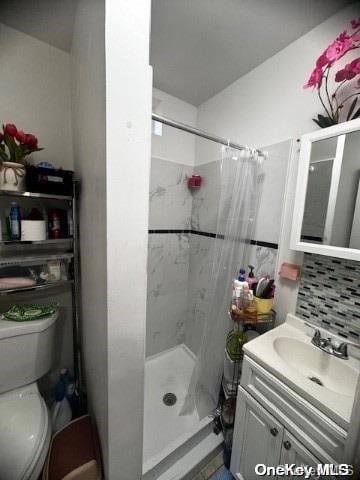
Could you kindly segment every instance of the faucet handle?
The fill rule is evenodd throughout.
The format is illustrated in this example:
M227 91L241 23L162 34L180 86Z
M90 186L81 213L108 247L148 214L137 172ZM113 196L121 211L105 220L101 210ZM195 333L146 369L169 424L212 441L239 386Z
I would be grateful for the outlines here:
M341 342L337 347L333 347L333 351L335 355L344 359L348 359L348 344L345 342Z
M314 334L311 340L311 343L317 347L320 347L321 344L323 339L322 339L320 330L316 329L315 328Z
M317 327L314 332L314 334L313 338L321 338L321 334L319 329L318 331Z

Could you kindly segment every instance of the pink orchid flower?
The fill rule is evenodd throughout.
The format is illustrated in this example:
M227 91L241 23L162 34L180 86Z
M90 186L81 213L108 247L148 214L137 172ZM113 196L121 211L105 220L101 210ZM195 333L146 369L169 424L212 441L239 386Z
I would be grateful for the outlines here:
M338 60L346 54L353 46L353 39L348 35L346 31L345 31L327 48L326 52L326 56L329 62L332 63Z
M303 88L309 88L313 87L320 88L321 84L322 84L323 72L322 68L320 68L316 67L312 72L307 83L305 84Z
M335 81L337 82L341 82L345 80L349 80L353 79L356 75L360 74L360 58L357 58L348 64L342 69L337 72L335 76Z
M358 29L356 28L360 27L360 17L356 19L354 19L351 21L351 25L353 29Z
M350 62L336 72L334 72L335 64L349 52L354 52L360 48L360 17L352 20L351 25L352 29L354 30L352 34L345 30L325 49L317 59L315 67L303 88L311 88L316 89L318 95L326 116L319 114L314 121L317 125L323 128L339 123L339 121L349 120L360 117L360 110L353 112L354 106L358 100L360 85L360 57ZM340 84L333 93L329 92L329 82L335 77L336 82ZM347 90L345 99L342 94L343 92L342 88L343 84ZM355 93L350 94L349 88L355 88ZM351 84L347 82L356 79ZM344 106L348 108L347 115ZM351 102L352 107L346 102Z

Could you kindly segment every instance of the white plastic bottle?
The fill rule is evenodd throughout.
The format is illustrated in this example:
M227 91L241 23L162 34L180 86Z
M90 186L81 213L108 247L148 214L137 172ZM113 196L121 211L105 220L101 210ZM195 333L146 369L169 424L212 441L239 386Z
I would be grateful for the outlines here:
M67 425L71 421L72 417L72 413L71 408L69 402L65 396L63 399L54 403L51 412L52 431L55 432L61 429Z

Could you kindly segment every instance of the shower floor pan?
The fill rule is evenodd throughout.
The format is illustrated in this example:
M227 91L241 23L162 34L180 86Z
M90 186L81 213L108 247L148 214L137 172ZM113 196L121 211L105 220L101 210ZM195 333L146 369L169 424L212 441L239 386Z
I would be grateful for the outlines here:
M219 448L223 441L222 434L214 435L212 419L208 417L200 420L196 410L190 415L179 416L187 391L195 361L195 355L183 344L146 359L145 368L145 398L144 421L143 458L143 480L178 480L187 478L198 465L205 461L215 451Z

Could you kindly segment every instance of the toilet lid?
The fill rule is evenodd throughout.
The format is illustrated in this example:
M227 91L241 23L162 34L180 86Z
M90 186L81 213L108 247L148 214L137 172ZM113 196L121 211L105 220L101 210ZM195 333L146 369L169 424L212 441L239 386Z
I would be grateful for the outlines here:
M44 401L38 393L30 393L25 395L13 394L9 393L0 397L0 469L0 479L5 480L22 480L28 478L28 475L33 468L43 448L48 426L48 412Z

